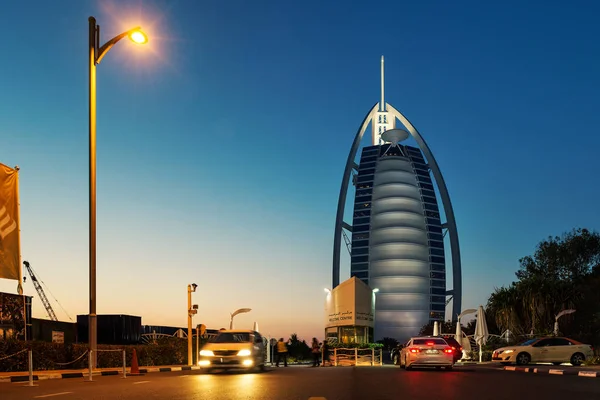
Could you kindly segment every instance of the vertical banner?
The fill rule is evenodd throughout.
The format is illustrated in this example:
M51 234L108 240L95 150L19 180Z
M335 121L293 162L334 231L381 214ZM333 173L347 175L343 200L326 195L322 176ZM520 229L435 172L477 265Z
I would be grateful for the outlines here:
M18 189L18 170L0 164L0 278L15 280L20 282L21 276L20 253L20 247Z

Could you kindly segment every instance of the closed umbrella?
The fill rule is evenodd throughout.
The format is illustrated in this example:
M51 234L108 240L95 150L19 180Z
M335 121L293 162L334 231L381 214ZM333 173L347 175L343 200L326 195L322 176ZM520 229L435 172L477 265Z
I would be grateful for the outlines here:
M434 321L433 332L433 336L439 336L439 325L438 321Z
M462 333L460 320L459 318L456 325L455 335L455 339L462 347Z
M482 362L482 348L486 343L489 337L489 334L486 321L485 314L484 310L482 305L480 305L477 311L477 317L474 337L475 341L479 347L479 362Z

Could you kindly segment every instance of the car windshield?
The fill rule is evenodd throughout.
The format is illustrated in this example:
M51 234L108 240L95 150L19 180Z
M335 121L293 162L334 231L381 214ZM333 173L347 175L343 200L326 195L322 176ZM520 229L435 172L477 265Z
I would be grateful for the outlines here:
M413 345L428 345L431 343L435 345L445 345L447 344L445 340L443 339L414 339L413 341Z
M249 342L251 341L249 333L240 333L222 332L209 341L212 343L238 343Z
M530 339L526 341L519 344L519 346L528 346L538 341L540 339L536 338L534 339Z

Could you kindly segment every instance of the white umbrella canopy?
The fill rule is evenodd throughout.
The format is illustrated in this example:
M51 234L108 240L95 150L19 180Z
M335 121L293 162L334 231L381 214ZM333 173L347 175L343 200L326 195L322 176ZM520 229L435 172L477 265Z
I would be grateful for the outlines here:
M462 334L460 318L457 321L455 333L455 339L462 347Z
M484 310L482 305L480 305L477 311L476 327L475 328L474 338L479 348L479 362L482 362L482 348L486 343L489 337L489 334Z

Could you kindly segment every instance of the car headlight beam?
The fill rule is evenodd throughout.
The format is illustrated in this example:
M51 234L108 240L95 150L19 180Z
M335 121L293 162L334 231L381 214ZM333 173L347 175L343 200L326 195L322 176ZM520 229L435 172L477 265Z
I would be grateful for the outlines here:
M247 349L242 349L244 350L240 350L237 354L237 356L249 356L251 355L251 351Z
M214 355L213 351L209 350L201 350L200 352L200 356L210 357L214 356Z

